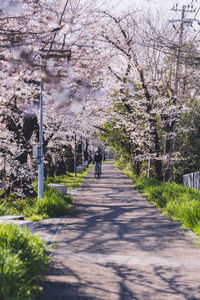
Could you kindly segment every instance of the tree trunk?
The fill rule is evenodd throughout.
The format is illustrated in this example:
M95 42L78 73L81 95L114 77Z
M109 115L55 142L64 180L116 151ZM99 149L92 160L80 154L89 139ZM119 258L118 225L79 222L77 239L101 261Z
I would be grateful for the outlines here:
M166 141L166 147L165 154L168 155L169 158L167 163L166 164L164 176L164 181L171 181L173 178L173 164L172 159L174 151L174 145L175 141L174 138L167 138Z

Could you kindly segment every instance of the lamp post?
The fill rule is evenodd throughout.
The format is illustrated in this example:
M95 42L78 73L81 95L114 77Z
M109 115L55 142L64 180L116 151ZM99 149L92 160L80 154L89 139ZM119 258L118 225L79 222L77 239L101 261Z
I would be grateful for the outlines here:
M82 156L82 164L85 164L84 149L84 142L82 134L81 136L81 150L82 154L81 152Z
M76 163L77 159L76 146L76 132L74 132L74 175L76 178L77 174Z
M42 70L42 63L44 58L46 60L50 58L62 59L67 58L68 63L69 62L71 58L71 50L41 50L40 53L40 63L41 73L40 92L40 96L39 113L40 117L39 118L39 145L38 166L38 199L42 199L44 196L44 162L43 143L44 134L43 131L43 91Z
M38 199L40 199L44 197L44 164L43 145L43 87L42 78L41 76L40 91L40 99L39 112L40 116L39 121L39 152L38 169Z

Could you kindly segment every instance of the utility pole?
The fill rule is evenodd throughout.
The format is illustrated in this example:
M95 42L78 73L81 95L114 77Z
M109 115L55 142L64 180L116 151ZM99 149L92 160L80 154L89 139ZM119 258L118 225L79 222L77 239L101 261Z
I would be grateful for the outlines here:
M184 26L185 10L185 6L183 6L182 9L181 14L181 18L179 34L179 41L178 48L177 59L176 66L175 83L175 89L174 87L175 94L175 98L174 103L175 105L178 98L178 93L179 79L180 65L181 49L183 42L183 34Z
M195 12L192 5L190 6L183 5L181 9L178 8L178 2L172 9L172 11L179 12L181 12L181 19L175 20L169 20L169 22L174 23L178 22L179 24L180 22L179 31L178 44L176 62L174 89L173 101L173 105L176 107L179 96L179 88L180 76L181 54L182 50L183 42L184 24L187 23L192 22L190 18L190 20L186 20L186 13L191 13ZM168 181L173 179L173 164L172 160L174 152L175 138L170 134L175 133L176 122L177 121L173 119L171 115L169 115L169 123L170 125L167 133L166 144L166 149L165 151L169 158L167 163L166 172L165 170L164 180Z
M76 132L74 132L74 175L76 178L77 174L76 163L77 159L76 146Z
M38 199L42 199L44 196L44 166L43 147L43 87L42 76L41 74L40 91L40 99L39 110L40 114L39 123L40 124L39 129L39 153L38 170ZM41 58L40 61L41 63Z
M175 106L178 98L179 79L180 69L180 61L183 41L184 23L188 23L188 21L191 22L196 20L194 19L193 21L192 19L188 20L185 19L185 13L194 13L195 11L195 9L193 9L193 5L191 5L191 9L190 10L190 5L186 6L187 5L183 5L181 9L178 8L178 3L176 4L177 5L170 10L177 12L181 12L181 19L179 20L169 20L170 23L180 22L179 34L178 47L176 65L175 80L174 93L175 97L174 98L174 102Z
M42 63L50 58L61 59L65 59L65 57L69 63L71 56L71 50L46 50L42 49L40 53L40 68L41 72L40 87L40 93L39 114L39 143L38 164L38 199L43 199L44 195L44 160L43 141L44 137L43 122L43 107L44 101L43 96L44 84L42 78L42 72L44 67Z
M85 162L84 151L84 140L82 134L81 137L81 144L82 158L82 164L86 163Z

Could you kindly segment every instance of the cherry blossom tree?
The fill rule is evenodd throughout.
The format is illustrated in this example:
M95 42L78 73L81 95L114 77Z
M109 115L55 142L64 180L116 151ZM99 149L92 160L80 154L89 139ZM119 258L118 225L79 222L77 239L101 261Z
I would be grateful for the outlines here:
M0 8L0 65L1 115L0 158L2 167L1 174L7 194L14 192L23 196L32 192L31 183L37 174L36 163L32 158L32 145L38 145L38 105L42 90L44 100L44 145L46 174L51 176L71 169L73 161L74 142L73 137L77 133L79 152L87 154L92 149L89 141L99 131L104 133L105 143L110 142L121 152L125 151L130 156L136 172L140 173L142 166L149 161L149 171L152 164L153 175L162 180L171 180L174 161L180 159L178 143L186 130L182 121L191 108L190 101L194 97L198 103L199 94L197 82L198 74L198 43L190 33L181 48L178 82L177 87L177 50L180 54L179 36L170 24L166 25L158 16L146 16L140 11L130 9L121 13L114 14L112 10L104 10L103 1L79 0L45 1L21 0L13 1L1 1ZM191 57L191 48L194 55Z
M45 126L45 138L46 156L50 155L50 160L56 157L51 155L51 149L71 147L71 139L70 118L66 121L65 110L61 111L65 106L78 113L86 100L86 95L91 89L90 79L95 73L94 60L92 56L94 49L92 38L95 34L93 30L96 19L94 7L91 1L61 1L56 5L51 1L21 1L4 1L1 5L1 30L0 34L1 40L0 48L1 54L1 98L2 116L1 120L2 134L1 160L4 161L4 167L2 171L4 182L9 176L10 180L5 185L7 195L12 191L24 196L30 188L31 179L36 175L31 174L31 166L27 167L33 162L30 158L31 146L37 143L38 132L37 117L38 113L36 109L38 105L41 83L43 88L47 116ZM11 147L9 159L5 162L5 156ZM67 132L68 139L62 134ZM26 126L31 131L27 134ZM29 178L26 186L25 179ZM90 31L89 35L86 30Z
M173 35L173 29L165 24L159 24L158 18L140 16L140 13L136 11L129 11L121 16L106 12L103 13L108 21L105 21L104 29L101 33L103 40L108 43L115 59L113 65L112 61L109 68L116 80L117 92L114 97L114 112L113 117L115 125L126 133L127 138L131 141L132 149L133 163L148 161L153 162L155 174L158 179L165 180L172 180L172 167L173 163L177 158L178 153L175 152L176 138L184 129L180 123L181 118L189 108L187 99L191 99L191 90L195 89L193 80L186 80L188 71L185 67L179 68L178 98L176 89L177 83L176 79L177 61L178 37ZM188 46L191 42L191 36L187 41Z

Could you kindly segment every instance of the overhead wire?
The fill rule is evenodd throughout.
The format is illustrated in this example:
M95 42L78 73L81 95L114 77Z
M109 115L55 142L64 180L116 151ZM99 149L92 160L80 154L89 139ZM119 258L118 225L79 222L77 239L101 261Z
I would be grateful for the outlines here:
M186 11L185 14L183 21L184 22L185 22L188 14L192 12L190 11ZM173 42L175 38L179 31L179 26L175 33L174 37L172 38L171 42ZM189 9L193 4L194 2L194 0L192 0L190 4L188 6ZM194 17L194 19L195 19L200 9L200 8L199 8L196 13ZM173 10L175 11L178 16L178 10L177 9ZM189 29L189 25L188 28L186 31L186 34Z

